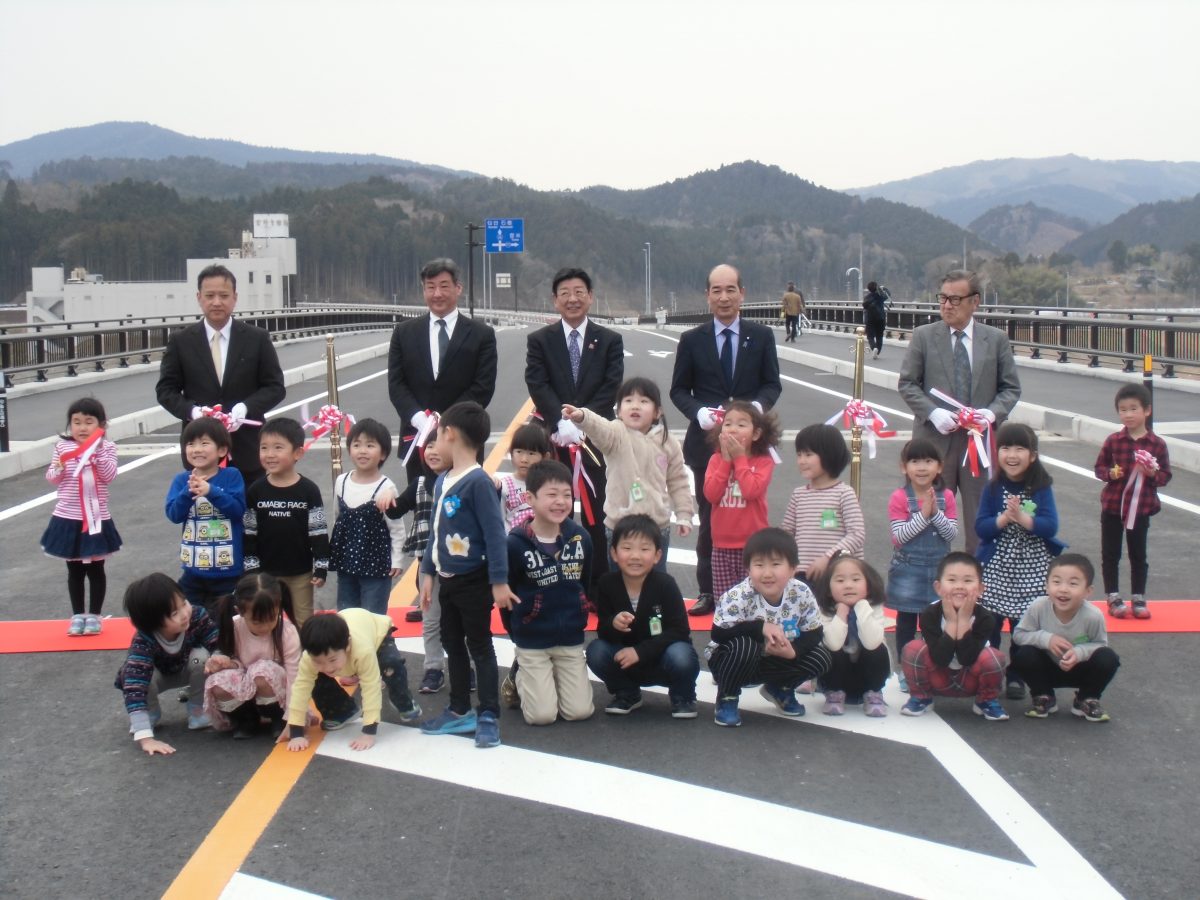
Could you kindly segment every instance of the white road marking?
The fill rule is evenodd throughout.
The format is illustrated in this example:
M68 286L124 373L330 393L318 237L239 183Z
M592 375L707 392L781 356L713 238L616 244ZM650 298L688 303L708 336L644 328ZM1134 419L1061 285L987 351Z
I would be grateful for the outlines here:
M219 900L303 900L308 897L317 900L326 900L322 895L318 895L238 872L233 877L219 896Z
M926 748L1034 865L1016 863L910 836L604 764L504 746L481 754L469 740L427 737L413 729L382 724L377 745L365 754L348 749L351 733L327 734L318 754L615 819L768 858L885 889L925 897L961 897L961 879L969 880L981 896L1010 897L1014 889L1067 897L1118 897L1094 868L942 720L932 711L920 719L871 719L857 715L786 719L800 726L830 727ZM778 716L773 707L751 690L743 694L743 712ZM511 665L514 645L504 638L494 640L499 665ZM779 842L778 834L822 833L822 841ZM713 703L716 688L703 680L696 686L699 701ZM400 650L420 654L423 645L419 637L396 640ZM865 868L855 847L870 846L876 864ZM707 831L713 808L721 809L721 828ZM888 694L894 710L904 699L890 682Z
M657 358L667 358L673 356L673 351L663 351L649 350L648 353L650 355Z

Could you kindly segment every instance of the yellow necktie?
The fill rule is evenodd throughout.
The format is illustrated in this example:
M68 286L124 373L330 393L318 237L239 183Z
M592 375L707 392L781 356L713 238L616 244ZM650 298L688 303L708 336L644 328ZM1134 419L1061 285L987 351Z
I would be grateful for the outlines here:
M210 345L211 354L215 369L218 381L222 380L223 371L221 345L221 336L220 332L214 332Z

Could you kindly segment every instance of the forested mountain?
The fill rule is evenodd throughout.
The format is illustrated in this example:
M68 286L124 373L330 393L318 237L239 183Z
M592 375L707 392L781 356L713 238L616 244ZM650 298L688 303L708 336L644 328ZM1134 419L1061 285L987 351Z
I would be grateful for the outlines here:
M1088 230L1090 226L1085 222L1030 203L1019 206L1003 205L990 210L969 224L968 229L1001 250L1016 252L1022 257L1029 255L1048 256Z
M1006 205L1018 206L1030 202L1094 224L1106 222L1142 203L1190 197L1200 190L1200 162L1180 162L1129 160L1093 160L1071 154L1059 157L987 160L946 168L904 180L855 189L849 193L867 197L880 197L925 209L959 224L967 224L995 206Z
M265 162L230 165L206 158L172 156L165 159L94 158L88 157L43 163L31 177L32 198L40 207L57 206L72 208L85 188L125 180L155 182L174 189L183 197L220 199L258 194L282 187L309 189L331 188L380 176L426 188L435 188L459 176L441 168L374 163Z
M624 216L667 225L713 226L723 228L787 223L798 231L815 228L834 237L862 234L867 241L899 253L918 266L931 258L960 249L965 233L953 224L912 207L883 200L862 200L815 184L775 167L748 161L711 170L646 189L622 191L606 187L591 187L576 193L586 201Z
M106 122L93 125L57 130L0 146L0 160L11 164L11 177L26 178L47 162L85 157L96 159L135 159L158 160L174 157L202 157L233 166L244 166L251 163L280 162L344 165L374 165L407 168L422 165L413 161L370 154L301 151L284 148L262 147L229 140L199 138L186 135L144 122ZM451 175L470 175L436 166L422 166Z
M1062 251L1073 254L1085 262L1094 263L1102 260L1113 241L1121 241L1125 246L1152 245L1163 251L1181 252L1200 241L1200 193L1190 199L1143 204L1133 209L1106 225L1083 235L1064 247Z
M45 192L68 187L45 179L120 170L120 161L80 161L44 166L35 182L9 182L0 211L0 296L13 301L28 285L31 265L82 266L111 280L182 279L187 257L223 256L256 212L288 213L298 246L297 298L350 300L415 299L418 267L425 258L444 254L464 258L465 223L493 217L524 217L527 252L496 258L496 268L514 275L523 305L548 298L551 274L562 265L583 265L595 274L600 296L614 309L641 309L646 243L651 243L656 304L665 305L673 292L681 309L702 306L705 274L721 260L738 264L752 299L776 297L789 279L806 291L842 296L847 289L846 269L859 261L859 234L864 234L864 277L886 282L899 294L926 287L938 257L958 256L965 232L926 213L884 201L862 201L820 188L772 167L747 162L643 192L540 192L508 181L475 177L418 186L397 181L395 173L330 188L281 187L259 192L235 190L241 177L260 171L283 178L279 165L234 169L204 159L130 164L136 171L159 172L163 181L126 180L85 188L73 181L73 209L63 209L38 201ZM215 185L225 177L227 195L186 196L202 184ZM331 167L293 166L302 177ZM500 294L499 302L512 303L511 294ZM659 202L643 209L647 196Z

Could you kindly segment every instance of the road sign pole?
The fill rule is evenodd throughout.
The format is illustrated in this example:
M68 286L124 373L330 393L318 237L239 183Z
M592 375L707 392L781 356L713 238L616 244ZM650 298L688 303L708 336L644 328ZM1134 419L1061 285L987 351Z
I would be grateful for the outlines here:
M468 251L468 306L469 314L473 319L474 315L474 249L482 245L478 242L474 242L474 232L478 230L482 230L482 226L475 225L474 223L469 223L465 226L468 233L467 247Z

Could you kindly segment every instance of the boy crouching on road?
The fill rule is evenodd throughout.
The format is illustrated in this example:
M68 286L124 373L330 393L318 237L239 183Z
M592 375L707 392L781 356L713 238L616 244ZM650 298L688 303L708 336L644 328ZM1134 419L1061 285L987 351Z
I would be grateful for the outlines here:
M349 743L352 750L366 750L374 745L382 710L381 679L403 722L415 722L423 714L409 691L405 662L391 635L395 629L391 618L353 606L334 614L313 615L301 628L300 640L303 650L288 707L288 750L302 751L309 745L304 733L309 699L313 701L321 715L323 730L337 730L362 718L362 734ZM362 711L343 687L358 684L361 690Z
M1077 687L1071 713L1092 722L1107 722L1110 718L1100 705L1100 697L1120 666L1118 655L1108 646L1104 614L1087 602L1092 590L1095 569L1089 559L1081 554L1068 553L1051 560L1047 577L1047 595L1037 599L1029 606L1012 636L1014 647L1012 667L1030 687L1032 706L1025 714L1032 718L1044 718L1057 711L1055 688L1064 686Z

